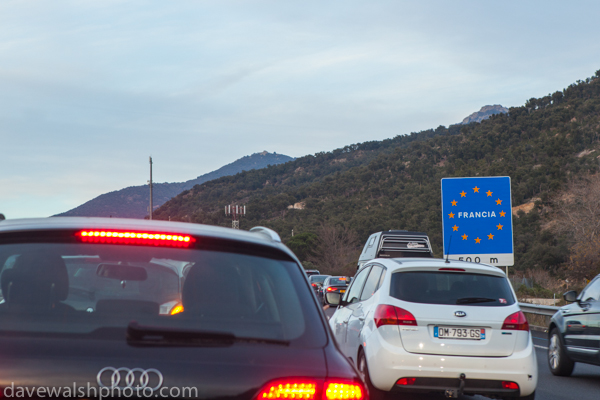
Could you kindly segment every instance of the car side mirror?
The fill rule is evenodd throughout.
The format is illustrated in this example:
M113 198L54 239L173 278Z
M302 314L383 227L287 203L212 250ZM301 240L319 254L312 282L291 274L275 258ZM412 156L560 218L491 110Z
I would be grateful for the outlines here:
M573 290L565 293L563 295L564 300L568 302L573 302L577 301L577 291Z

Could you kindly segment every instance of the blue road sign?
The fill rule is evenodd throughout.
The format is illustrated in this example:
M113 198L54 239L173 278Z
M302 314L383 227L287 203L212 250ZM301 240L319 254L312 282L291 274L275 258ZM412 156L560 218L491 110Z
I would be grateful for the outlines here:
M445 178L441 179L444 255L452 259L495 264L501 266L514 266L514 255L512 217L510 177L469 177L467 178Z

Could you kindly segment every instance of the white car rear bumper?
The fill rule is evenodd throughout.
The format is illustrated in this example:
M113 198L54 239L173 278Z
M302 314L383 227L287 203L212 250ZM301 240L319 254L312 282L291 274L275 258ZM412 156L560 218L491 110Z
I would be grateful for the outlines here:
M520 396L530 395L536 388L538 376L536 354L530 337L526 348L507 357L470 357L420 354L406 352L402 346L399 338L397 343L393 344L383 339L377 330L370 335L365 344L365 352L371 380L375 387L387 391L394 389L403 390L418 389L418 386L395 386L396 382L402 377L427 378L445 378L458 379L461 374L465 374L468 388L468 380L487 380L516 382L520 389Z

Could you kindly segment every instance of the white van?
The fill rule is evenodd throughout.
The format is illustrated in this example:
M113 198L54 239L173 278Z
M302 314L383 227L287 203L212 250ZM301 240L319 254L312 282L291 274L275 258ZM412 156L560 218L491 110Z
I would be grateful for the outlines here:
M408 257L429 258L433 257L433 253L429 239L426 233L401 230L390 230L372 234L368 239L359 258L357 269L358 270L367 262L376 258L404 258Z

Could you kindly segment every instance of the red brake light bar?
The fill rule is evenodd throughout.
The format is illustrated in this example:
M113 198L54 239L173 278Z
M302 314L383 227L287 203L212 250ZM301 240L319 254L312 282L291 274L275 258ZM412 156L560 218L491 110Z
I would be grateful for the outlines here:
M444 268L439 268L439 271L450 271L461 272L465 272L465 269L459 268L450 268L446 267Z
M75 234L82 242L89 243L120 244L143 245L175 247L189 247L191 243L195 242L194 238L188 235L173 233L163 233L139 231L126 231L104 230L81 230Z

